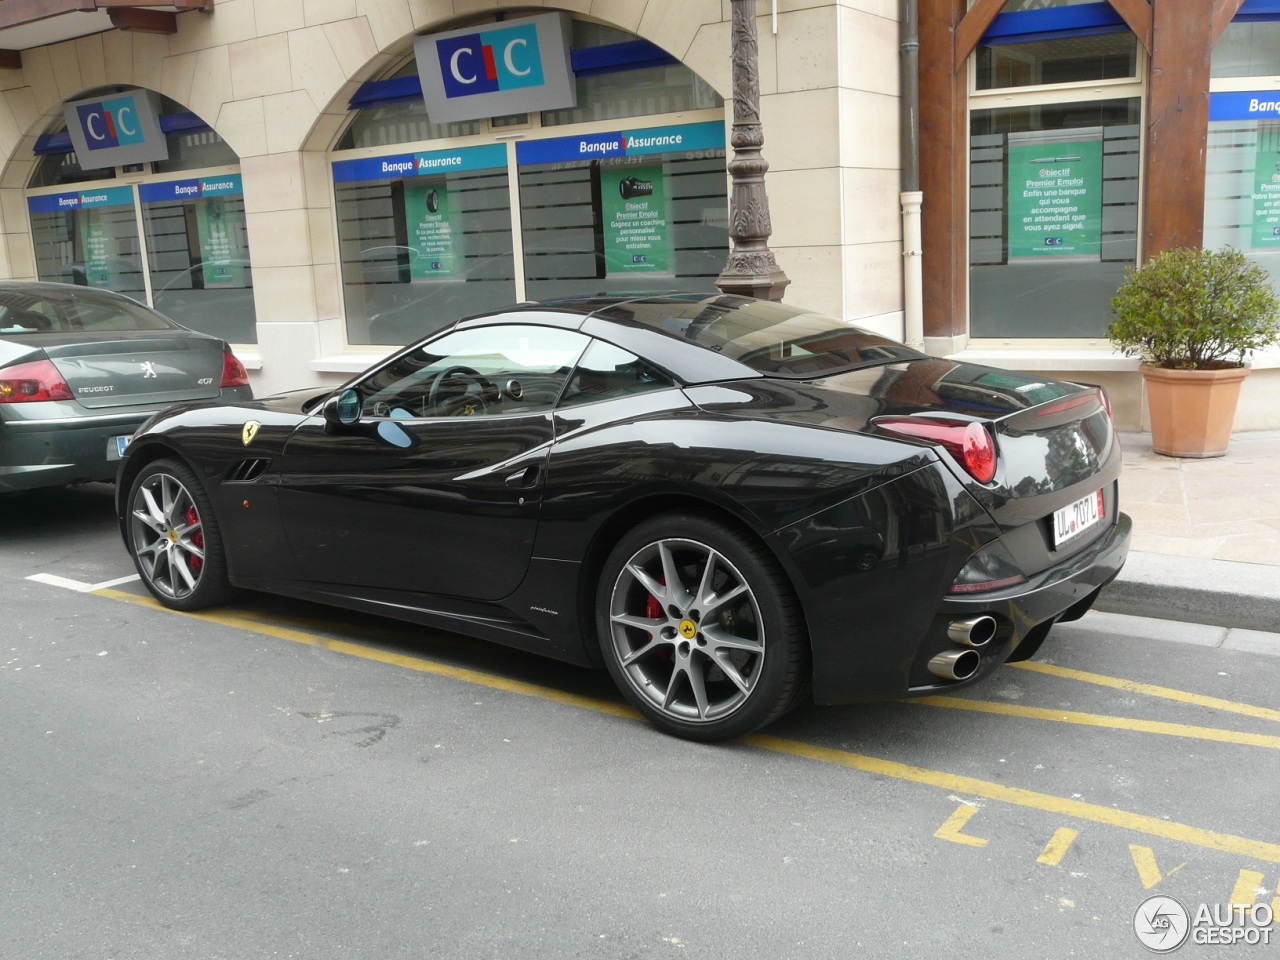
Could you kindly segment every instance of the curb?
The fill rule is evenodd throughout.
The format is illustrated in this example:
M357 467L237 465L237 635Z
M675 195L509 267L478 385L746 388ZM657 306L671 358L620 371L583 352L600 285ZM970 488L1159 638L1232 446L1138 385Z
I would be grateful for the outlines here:
M1268 632L1280 632L1280 571L1271 566L1198 558L1189 558L1131 551L1121 575L1102 591L1092 608L1102 612Z

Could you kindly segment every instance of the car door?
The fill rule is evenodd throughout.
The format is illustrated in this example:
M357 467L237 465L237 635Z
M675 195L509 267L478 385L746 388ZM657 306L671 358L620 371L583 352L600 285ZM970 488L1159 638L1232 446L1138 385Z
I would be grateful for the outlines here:
M320 582L493 601L512 593L526 574L532 551L549 447L554 435L552 409L588 338L573 331L532 324L499 324L456 330L404 353L356 383L342 397L351 423L343 425L316 415L302 424L286 444L280 485L282 512L290 544L306 579Z

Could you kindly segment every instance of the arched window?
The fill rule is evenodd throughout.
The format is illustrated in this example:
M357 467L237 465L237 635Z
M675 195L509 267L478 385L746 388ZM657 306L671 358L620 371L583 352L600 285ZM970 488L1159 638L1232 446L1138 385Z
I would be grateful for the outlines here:
M382 79L365 84L351 101L352 117L336 141L332 164L348 343L401 344L465 316L524 299L547 299L578 294L710 289L728 254L723 100L703 79L660 48L628 33L594 23L573 21L568 37L576 94L576 106L452 123L433 123L424 104L415 61L410 60Z
M35 145L37 160L28 184L27 199L38 278L110 289L147 304L187 326L240 344L257 342L249 248L237 154L203 120L173 100L159 96L159 126L168 147L167 159L84 170L61 116L51 123ZM119 94L118 87L85 94Z

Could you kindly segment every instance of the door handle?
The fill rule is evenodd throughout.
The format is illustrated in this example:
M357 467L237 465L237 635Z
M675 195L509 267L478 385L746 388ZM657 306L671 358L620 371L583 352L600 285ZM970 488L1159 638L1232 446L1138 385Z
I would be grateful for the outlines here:
M521 470L508 476L505 482L508 486L515 487L532 487L536 485L540 476L540 465L536 464L530 464Z

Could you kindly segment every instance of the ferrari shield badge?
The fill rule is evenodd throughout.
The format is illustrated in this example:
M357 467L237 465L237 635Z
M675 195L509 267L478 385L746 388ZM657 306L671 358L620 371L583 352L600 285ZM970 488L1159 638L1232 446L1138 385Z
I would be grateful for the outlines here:
M250 420L244 424L242 432L242 439L245 446L249 445L255 437L260 427L260 422Z

